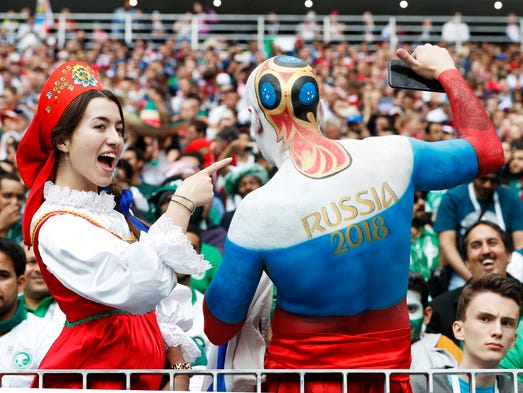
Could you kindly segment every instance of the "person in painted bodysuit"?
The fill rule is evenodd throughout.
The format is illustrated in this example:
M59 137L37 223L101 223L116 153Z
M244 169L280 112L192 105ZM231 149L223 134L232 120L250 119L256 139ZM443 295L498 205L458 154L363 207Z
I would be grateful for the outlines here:
M226 342L240 330L261 276L265 270L277 288L277 302L272 321L272 336L265 359L265 367L269 369L301 368L323 369L409 369L411 360L409 318L405 302L408 283L410 228L414 190L446 189L498 169L504 162L501 144L487 114L460 74L446 49L427 44L417 47L412 54L400 48L396 54L421 76L440 80L448 95L455 118L455 125L460 139L430 143L403 136L374 137L363 140L328 140L319 129L323 108L318 92L318 80L311 67L301 60L290 56L280 56L263 61L249 76L246 93L251 112L251 131L266 159L278 167L278 171L267 184L249 194L238 207L228 233L223 260L205 296L205 332L214 345ZM384 380L374 375L350 375L348 392L383 392ZM298 375L269 374L266 391L299 392ZM306 390L313 387L318 392L341 391L341 381L320 374L306 379ZM391 392L410 392L409 376L391 375Z

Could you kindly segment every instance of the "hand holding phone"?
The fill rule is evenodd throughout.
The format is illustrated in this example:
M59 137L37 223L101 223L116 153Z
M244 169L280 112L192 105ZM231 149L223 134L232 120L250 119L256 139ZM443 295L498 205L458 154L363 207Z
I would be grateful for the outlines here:
M401 59L394 59L389 61L388 66L388 85L394 88L414 90L420 90L434 92L446 92L438 80L425 78L419 75L415 72Z

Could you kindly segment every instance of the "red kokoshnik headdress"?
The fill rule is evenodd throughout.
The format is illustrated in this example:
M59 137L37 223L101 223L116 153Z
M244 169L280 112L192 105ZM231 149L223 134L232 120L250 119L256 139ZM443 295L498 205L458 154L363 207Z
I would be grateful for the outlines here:
M24 134L17 149L16 157L18 169L25 184L29 189L29 194L25 206L22 222L22 227L24 242L27 246L31 246L30 231L31 220L43 201L43 190L45 182L49 180L53 174L55 159L55 149L52 143L51 133L58 123L62 114L67 106L77 97L88 90L103 90L100 78L90 66L82 62L73 61L64 63L57 67L46 82L42 90L38 105L37 111L30 125Z

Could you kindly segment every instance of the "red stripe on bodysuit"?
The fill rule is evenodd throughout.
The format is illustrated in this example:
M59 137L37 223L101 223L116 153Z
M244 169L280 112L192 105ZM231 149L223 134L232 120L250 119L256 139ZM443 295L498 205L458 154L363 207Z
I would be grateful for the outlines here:
M438 79L443 86L449 98L454 118L454 127L460 139L465 139L472 145L476 152L478 159L478 176L493 172L500 168L504 165L504 155L500 139L490 119L481 102L474 94L457 69L451 69L441 73Z

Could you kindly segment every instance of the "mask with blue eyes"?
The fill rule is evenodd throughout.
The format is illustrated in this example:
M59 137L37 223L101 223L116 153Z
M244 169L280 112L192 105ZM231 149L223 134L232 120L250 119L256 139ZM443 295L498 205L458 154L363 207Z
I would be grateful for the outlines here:
M298 58L290 56L277 56L265 61L257 67L254 78L249 77L249 82L253 84L253 91L256 98L257 105L269 127L275 131L277 142L281 142L286 150L290 151L290 156L296 168L304 175L314 178L321 178L332 175L348 167L351 162L351 158L347 151L337 143L322 136L319 127L321 113L318 79L313 69L305 62Z

